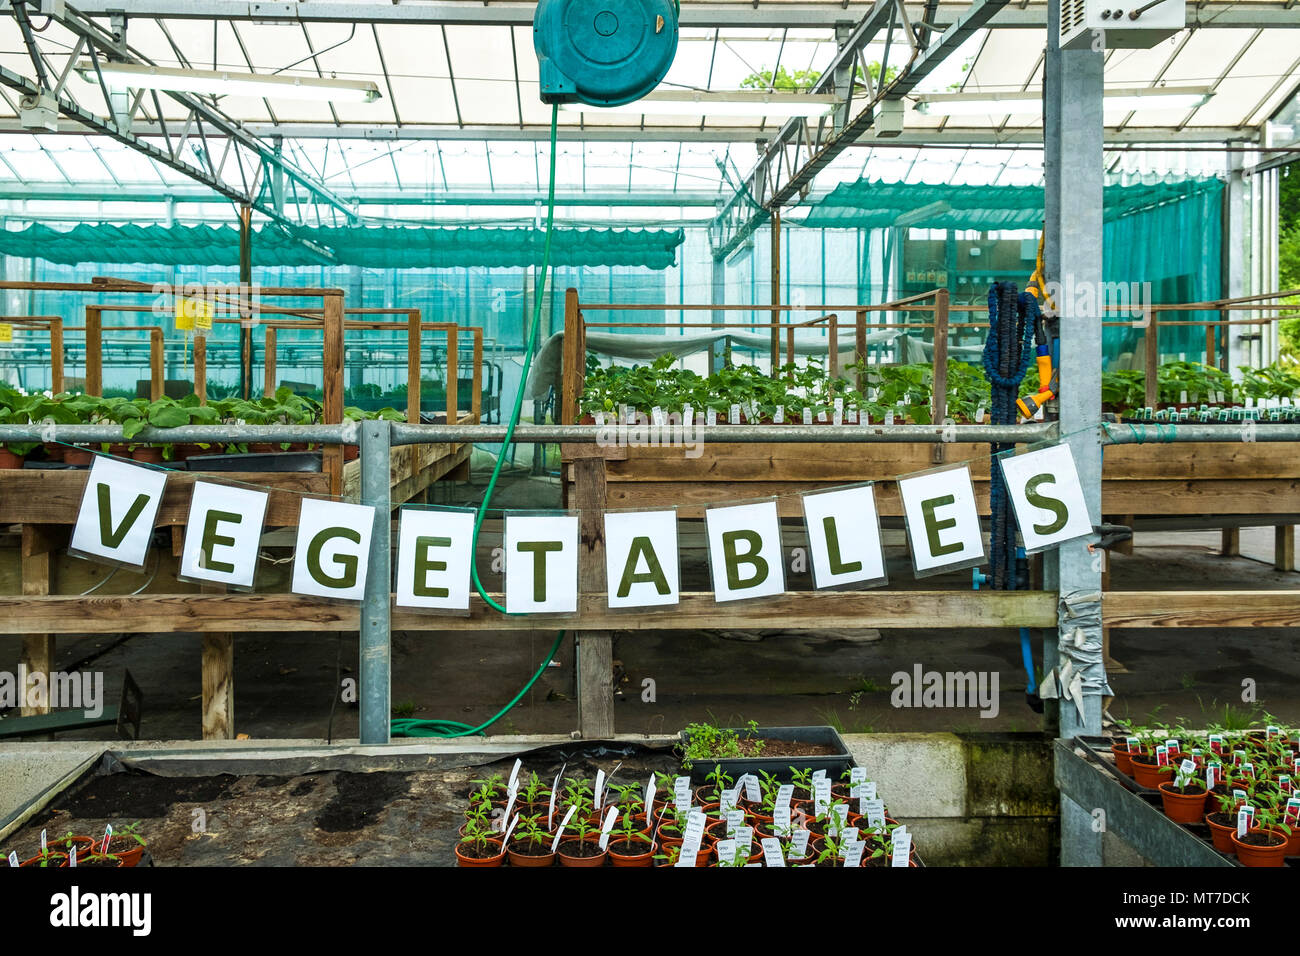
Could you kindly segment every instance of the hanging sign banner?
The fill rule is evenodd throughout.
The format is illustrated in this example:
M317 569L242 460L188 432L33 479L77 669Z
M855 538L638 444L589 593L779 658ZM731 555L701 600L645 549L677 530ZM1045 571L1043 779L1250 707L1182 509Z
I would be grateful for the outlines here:
M864 485L840 490L802 494L801 498L809 542L809 551L815 587L819 589L844 585L868 583L883 584L887 580L873 485Z
M1070 445L1064 443L1019 455L1005 455L999 460L1027 553L1034 553L1092 533L1092 525Z
M609 512L604 515L606 572L609 608L628 608L677 605L680 599L676 510L637 512Z
M779 519L776 501L768 500L756 503L706 509L705 514L709 560L716 602L723 602L783 594L785 587Z
M475 513L469 510L440 510L406 507L399 511L398 551L395 593L395 604L402 607L463 611L469 610L470 579Z
M898 479L898 484L904 507L905 519L916 575L921 577L983 562L985 554L978 511L969 467L963 465Z
M69 548L72 552L132 568L143 568L153 534L155 519L163 496L166 480L165 472L127 463L107 456L95 456L85 488Z
M579 536L578 518L573 515L506 514L504 531L506 608L509 613L573 613L577 611L578 581L577 555Z
M258 557L258 551L269 494L261 491L197 480L193 488L179 570L180 579L214 582L244 588L252 588Z
M297 532L291 589L295 593L354 601L363 600L371 539L375 518L375 507L325 499L303 498Z

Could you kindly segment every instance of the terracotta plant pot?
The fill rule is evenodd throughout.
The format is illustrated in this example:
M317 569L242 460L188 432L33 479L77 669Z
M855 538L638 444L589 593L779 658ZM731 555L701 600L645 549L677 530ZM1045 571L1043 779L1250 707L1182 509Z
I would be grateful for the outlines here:
M47 442L43 444L46 460L60 462L64 460L64 453L68 446L55 442Z
M1116 768L1122 773L1129 776L1133 776L1133 768L1132 757L1128 749L1127 744L1121 744L1117 743L1112 745L1111 751L1115 760Z
M134 461L161 465L163 462L163 449L159 446L141 446L131 451L130 456Z
M1257 828L1249 831L1246 838L1267 839L1277 841L1267 845L1245 842L1233 831L1230 838L1240 863L1244 866L1253 867L1283 867L1289 841L1285 833L1273 828Z
M502 848L500 839L489 839L488 846L496 851L495 855L484 857L469 856L462 852L462 847L459 843L455 848L455 853L457 860L457 865L461 867L502 867L506 858L506 851Z
M1209 794L1205 789L1196 790L1189 794L1180 793L1175 790L1173 781L1165 781L1158 785L1165 815L1178 824L1196 824L1201 822L1205 815L1205 809Z
M628 852L624 840L612 838L608 845L608 857L613 867L648 867L653 866L653 858L655 851L653 844L647 841L633 840L634 852ZM622 846L623 850L615 849Z
M7 449L0 448L0 469L22 469L24 465L25 456L15 454Z
M549 844L542 846L547 852L540 854L529 854L518 851L514 848L521 845L521 841L513 840L507 851L510 867L552 867L555 862L555 853L549 851Z
M93 462L94 454L89 449L69 447L64 450L63 460L65 464L84 467L89 465Z
M1214 847L1218 851L1229 854L1235 853L1236 849L1231 840L1236 831L1235 825L1227 825L1211 819L1216 814L1212 813L1206 815L1204 819L1206 824L1210 828Z
M561 841L557 853L561 867L599 867L604 865L608 855L607 851L599 849L597 835L588 835L585 839L571 838Z
M1300 857L1300 826L1292 825L1291 832L1288 838L1286 857Z
M51 851L46 856L46 868L61 868L66 866L67 858L66 854ZM40 868L42 858L39 854L31 858L20 863L20 867L35 867Z
M1157 789L1161 782L1172 779L1167 772L1163 772L1163 768L1153 763L1145 763L1135 757L1132 761L1133 778L1141 786L1151 789Z
M136 844L127 849L119 852L115 850L114 855L121 859L124 867L137 867L143 855L144 850L144 846Z
M359 456L359 445L344 445L344 462L350 462L356 460Z

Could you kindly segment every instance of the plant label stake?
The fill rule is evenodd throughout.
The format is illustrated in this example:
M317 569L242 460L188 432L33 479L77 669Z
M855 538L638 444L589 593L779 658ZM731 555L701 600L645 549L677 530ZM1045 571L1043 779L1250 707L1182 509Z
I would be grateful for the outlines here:
M716 426L717 422L717 410L711 407L706 409L706 426Z
M40 836L41 853L43 857L47 855L47 830L42 829Z
M653 810L656 787L652 773L645 792L644 807L648 825Z
M557 851L565 829L576 811L577 806L569 806L556 832L551 851L553 853Z
M886 822L883 801L877 798L876 799L866 800L862 801L862 813L867 819L869 826L874 827L884 826Z
M727 790L719 791L719 814L725 817L731 811L735 810L738 797L737 793L732 788Z
M773 820L773 829L780 835L788 835L791 829L791 808L787 805L779 805L774 809Z
M605 774L603 770L598 770L595 780L593 795L593 805L595 810L600 810L603 803L603 790L605 783Z
M1166 739L1165 745L1170 753L1175 753L1180 751L1180 742L1175 738Z
M763 838L761 844L765 862L768 867L785 867L785 860L781 848L780 842L776 837Z
M508 798L504 813L500 820L501 825L504 826L505 821L511 819L511 811L513 810L516 799L516 792L512 787L508 793Z
M744 824L745 815L743 810L732 809L726 812L725 818L726 822L726 831L729 837L734 835L736 831Z
M1300 757L1296 757L1293 761L1293 774L1300 775Z
M756 776L752 774L745 774L743 778L746 796L746 800L752 803L760 803L762 798L759 782Z
M737 845L735 839L727 839L718 842L716 847L719 864L729 866L734 865L737 849Z
M784 405L777 405L774 411L773 420L773 424L783 424L784 422L785 409Z
M802 410L802 416L801 420L802 424L807 425L812 424L812 412L810 408L806 407Z
M521 759L516 759L513 766L508 782L508 789L515 789L522 763Z
M694 407L690 404L684 404L682 415L682 423L683 427L689 427L695 424Z
M556 793L554 787L551 792L547 817L547 822L548 830L553 824L553 818L556 800ZM558 785L558 776L555 784Z
M894 867L907 867L910 861L911 839L910 834L904 833L900 836L897 830L891 844L892 849L890 863Z
M519 820L519 816L517 813L510 822L503 834L502 843L503 848L508 846L511 835Z
M750 854L753 837L753 827L745 826L736 827L733 837L738 846L744 853L747 859Z
M69 867L74 869L77 865L77 860L78 852L77 845L73 844L70 848L69 859Z
M1213 764L1206 767L1206 784L1207 790L1212 790L1216 784L1217 772L1219 768L1218 765Z
M686 824L683 835L683 848L690 847L697 850L700 846L706 826L706 817L702 810L696 809L691 811Z
M777 791L776 805L777 810L784 806L788 810L793 796L794 788L793 784L782 784Z
M865 843L861 841L856 840L845 845L843 854L844 866L850 868L856 868L861 866L863 856L865 848Z
M107 854L112 836L113 831L110 823L106 827L105 833L100 851L103 854Z
M1266 737L1271 738L1276 736L1280 736L1281 732L1279 727L1275 725L1268 725L1266 728Z
M790 854L792 858L802 858L807 855L807 849L809 840L812 832L805 829L801 829L795 833L790 842Z
M599 846L602 851L606 850L612 830L618 817L618 808L611 806L608 811L603 822L599 840Z
M1290 797L1287 802L1283 818L1283 822L1290 826L1294 827L1300 824L1300 797Z
M692 868L696 866L696 862L698 851L698 847L689 847L683 844L674 867L681 867Z
M834 398L833 420L833 424L838 426L843 424L844 416L844 405L842 396Z
M1167 745L1159 745L1156 749L1157 766L1164 766L1169 764L1169 751Z
M1238 811L1237 826L1237 836L1240 838L1244 837L1247 833L1253 820L1253 807L1243 805Z
M847 844L860 841L860 831L858 827L844 827L841 832L841 839Z
M740 424L740 405L736 403L732 403L730 406L728 419L730 424L735 425Z
M16 851L11 851L8 858L9 866L16 868L20 866L20 863Z
M1281 791L1285 793L1291 792L1293 788L1292 778L1291 775L1283 774L1278 776L1278 786Z
M831 781L824 777L814 781L814 811L817 816L825 814L829 808L831 797Z

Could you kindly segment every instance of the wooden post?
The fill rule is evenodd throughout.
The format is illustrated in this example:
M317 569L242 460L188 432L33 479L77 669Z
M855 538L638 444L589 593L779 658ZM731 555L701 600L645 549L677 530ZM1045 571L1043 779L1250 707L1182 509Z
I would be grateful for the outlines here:
M446 420L448 425L456 424L459 419L458 371L458 329L452 325L447 331L446 388ZM520 388L524 388L524 383L520 382Z
M934 424L943 425L947 417L947 399L949 319L950 294L948 288L936 289L933 332L932 403L932 418ZM933 462L938 463L945 461L946 451L945 444L940 442L933 445L931 457Z
M421 408L421 378L422 374L421 335L421 314L418 309L408 312L408 377L407 422L415 425L420 422Z
M1281 525L1275 527L1275 571L1292 571L1297 570L1295 544L1296 538L1295 534L1296 526L1292 525Z
M234 739L233 712L233 633L203 633L201 654L202 714L202 740ZM202 593L225 593L227 587L217 584L204 584L201 588Z
M21 562L21 589L23 596L43 596L51 593L52 564L50 552L54 546L49 534L49 527L23 524L22 529L20 558ZM50 676L54 668L55 638L50 634L27 634L22 637L21 664L27 674L41 673L45 675L45 699L35 706L27 706L26 686L20 686L20 716L30 716L51 713Z
M1240 556L1240 529L1236 527L1221 529L1221 539L1220 556Z
M160 327L152 327L150 331L150 393L151 401L156 401L163 397L164 391L163 333Z
M194 390L201 406L207 405L206 378L206 335L196 333L194 340Z
M324 295L323 396L323 415L325 424L340 424L343 420L344 398L343 388L344 360L344 305L342 292ZM342 491L342 476L344 461L344 449L342 445L326 445L323 450L323 469L329 476L331 495L340 495Z
M1205 364L1211 367L1215 367L1215 343L1217 328L1214 324L1207 324L1205 328L1205 339L1206 355Z
M49 330L51 353L51 392L57 395L64 390L64 335L62 318L52 317L49 321Z
M85 333L85 394L102 397L103 391L102 364L102 312L97 306L86 306Z
M565 294L565 307L561 407L561 424L576 424L578 420L578 405L585 368L585 355L582 349L581 322L577 290L569 287Z
M1126 555L1132 555L1134 546L1134 537L1131 536L1113 545L1111 551ZM1134 526L1135 516L1131 514L1123 515L1119 523L1131 528Z
M779 209L773 211L771 216L770 299L773 308L771 312L771 375L774 379L778 376L779 358L779 326L781 315L780 310L774 307L781 304L781 274L780 263L781 241L781 218Z
M268 398L273 396L276 390L277 364L277 330L273 327L266 327L265 332L264 361L264 374L263 395Z
M867 349L866 310L857 310L855 317L855 360L860 366L856 376L856 387L859 392L865 394L866 375L864 366L866 365Z
M482 407L482 378L483 356L483 332L481 327L474 327L473 332L473 362L472 377L473 393L471 397L471 414L473 423L481 422Z
M793 325L786 325L786 363L791 364L795 363L795 329ZM791 380L793 380L793 371L790 375Z
M614 732L612 634L608 631L579 631L575 641L577 652L577 684L579 708L579 732L584 739L610 738ZM603 519L606 502L606 464L603 457L581 457L574 461L576 503L580 513L580 537L578 561L580 594L604 593L606 588L603 528Z
M1158 375L1159 358L1158 353L1158 331L1159 313L1154 307L1150 307L1147 313L1149 322L1145 335L1145 369L1144 376L1145 398L1145 405L1152 408L1157 405L1159 396Z
M833 313L827 316L828 338L828 373L832 378L838 376L838 362L839 358L838 341L838 322L837 315Z

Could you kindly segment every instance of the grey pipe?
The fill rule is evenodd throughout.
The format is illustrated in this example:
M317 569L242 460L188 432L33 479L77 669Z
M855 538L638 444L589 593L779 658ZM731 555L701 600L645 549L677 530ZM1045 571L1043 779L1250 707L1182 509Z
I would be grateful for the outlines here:
M390 549L391 543L390 423L385 421L365 421L360 428L361 502L376 509L375 522L370 543L366 580L360 618L360 744L388 744L390 737L391 696L390 587L392 582Z
M630 440L646 441L647 436L656 436L654 443L682 442L729 443L789 442L796 443L857 443L1034 442L1055 439L1057 434L1054 422L1008 426L976 425L948 426L917 425L841 426L777 425L698 426L692 427L673 426L519 425L514 432L514 441L522 444L559 442L623 444ZM392 444L407 444L435 441L498 443L506 439L506 425L414 425L394 423Z

